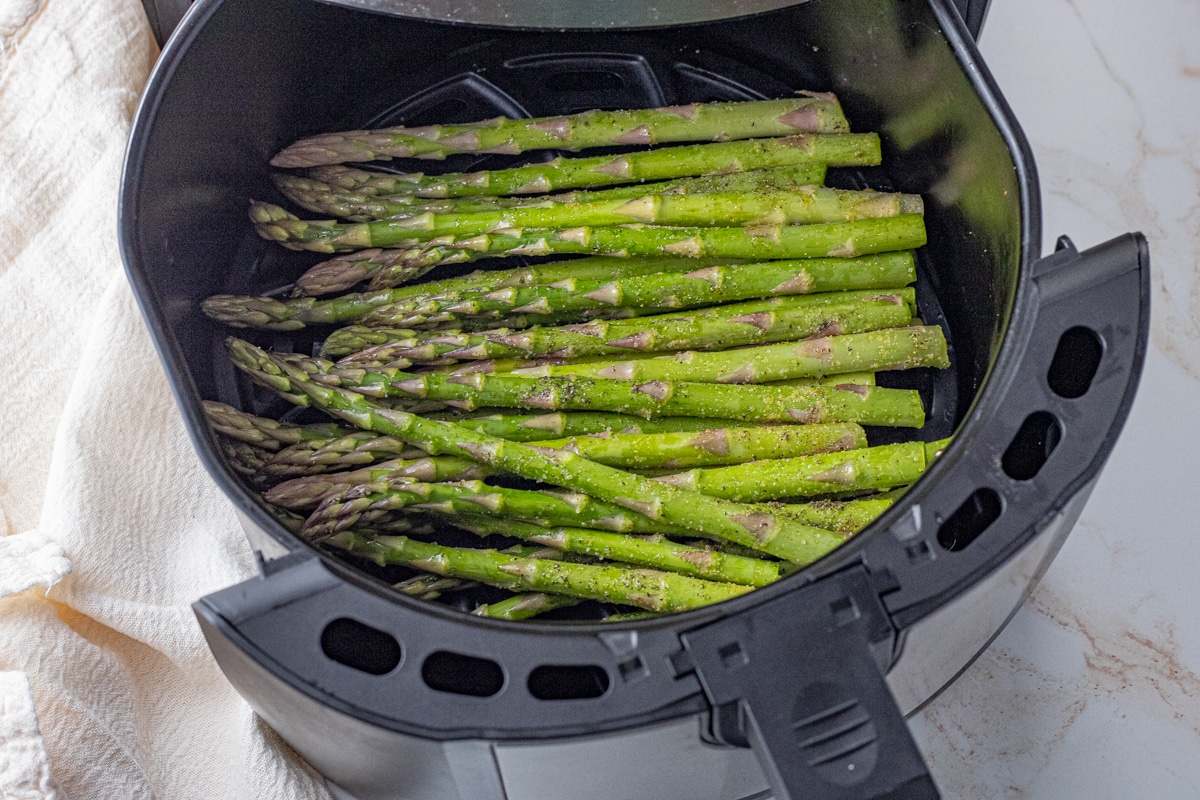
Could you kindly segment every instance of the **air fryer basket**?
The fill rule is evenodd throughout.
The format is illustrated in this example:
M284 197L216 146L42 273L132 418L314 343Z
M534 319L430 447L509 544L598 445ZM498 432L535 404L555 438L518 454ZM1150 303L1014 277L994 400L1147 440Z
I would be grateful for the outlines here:
M445 743L434 759L453 776L462 797L503 796L490 779L462 777L488 771L446 743L558 741L636 729L701 714L711 744L753 748L776 797L868 798L937 796L882 677L904 655L905 631L1007 563L1058 517L1069 530L1125 419L1141 365L1148 319L1148 255L1141 236L1128 234L1081 254L1064 238L1053 256L1038 260L1041 235L1036 175L1029 150L949 0L907 1L815 0L737 19L621 30L547 30L460 24L373 13L307 0L215 0L198 2L169 43L148 86L132 137L121 200L121 237L128 273L205 466L239 511L264 560L262 577L201 600L196 611L222 667L255 708L328 775L350 775L373 749L397 757L414 776L430 771L419 742ZM210 294L280 292L312 259L255 238L244 217L247 198L275 199L265 162L283 145L310 133L383 124L415 124L786 95L798 88L837 92L854 129L883 135L884 165L864 170L831 170L829 183L920 193L926 198L929 244L919 253L918 307L922 318L946 328L955 368L905 379L923 391L929 419L923 438L957 437L927 475L874 525L825 559L789 578L722 605L616 628L588 623L603 610L592 603L554 623L500 623L399 596L382 581L321 554L282 528L239 483L204 422L201 399L218 399L257 413L296 413L246 382L227 364L223 329L202 317L198 303ZM307 352L322 332L245 336L265 346ZM505 166L512 157L454 156L438 169ZM388 747L409 742L411 764ZM304 730L339 733L321 743Z

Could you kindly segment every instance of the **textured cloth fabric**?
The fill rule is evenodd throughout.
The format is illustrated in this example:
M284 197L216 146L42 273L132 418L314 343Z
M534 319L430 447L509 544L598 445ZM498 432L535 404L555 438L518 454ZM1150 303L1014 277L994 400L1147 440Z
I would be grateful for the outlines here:
M134 110L157 53L140 0L0 0L0 302L3 306L0 462L0 797L69 799L328 798L323 781L255 716L218 671L189 606L199 597L254 575L254 558L231 507L198 463L125 277L118 252L116 210L122 160Z

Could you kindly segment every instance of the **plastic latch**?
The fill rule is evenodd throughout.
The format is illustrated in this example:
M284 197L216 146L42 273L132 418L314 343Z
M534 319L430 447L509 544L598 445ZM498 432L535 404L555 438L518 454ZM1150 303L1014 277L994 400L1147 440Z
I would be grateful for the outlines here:
M1139 268L1139 259L1128 257L1127 243L1122 236L1081 253L1066 235L1058 237L1054 253L1039 260L1033 266L1033 274L1038 290L1040 304L1044 306L1062 298L1084 292Z
M686 658L675 659L677 668L686 664L693 669L712 708L711 738L722 743L753 748L777 800L795 800L818 797L824 800L935 800L940 797L883 676L896 633L864 568L858 565L763 604L681 635Z

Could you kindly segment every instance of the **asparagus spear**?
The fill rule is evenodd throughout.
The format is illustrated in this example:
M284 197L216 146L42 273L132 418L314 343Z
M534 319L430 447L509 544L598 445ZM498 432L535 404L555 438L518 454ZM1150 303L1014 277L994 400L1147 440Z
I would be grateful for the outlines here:
M407 342L417 347L419 334L414 330L388 327L372 327L361 325L349 325L334 330L322 342L320 352L321 357L336 360L370 348L388 346L398 342ZM447 331L445 335L454 335L459 331ZM429 333L423 336L433 336L437 334ZM433 359L442 357L434 354Z
M219 441L218 445L232 468L240 475L251 477L265 464L267 455L270 451L256 447L244 441L222 437Z
M387 287L372 287L372 289L389 288L413 281L422 276L434 267L443 263L440 258L415 259L409 251L373 248L353 252L324 261L310 268L295 280L291 293L293 297L319 296L348 290L368 277L383 270L389 274L389 282Z
M349 224L335 220L303 220L272 204L253 202L249 214L260 236L291 248L330 252L376 247L401 247L449 236L464 238L506 229L556 229L637 224L684 227L834 223L923 214L920 196L808 186L773 192L740 192L705 194L650 194L638 197L583 203L545 203L494 210L444 214L426 213Z
M447 456L434 456L415 459L394 459L361 469L299 477L282 482L266 491L263 496L267 502L280 507L295 510L315 509L325 498L359 486L375 483L382 480L393 481L412 480L426 482L461 480L476 480L488 472L472 460Z
M326 544L381 564L402 564L441 575L463 578L518 591L536 591L631 605L653 611L681 611L729 599L751 590L749 586L710 581L650 569L631 569L621 566L573 563L508 555L496 551L448 547L414 540L401 536L367 536L347 531L326 540Z
M281 151L271 161L272 166L290 168L407 157L441 159L450 154L469 152L515 154L538 149L575 150L594 147L704 141L722 141L793 135L797 133L846 133L850 128L833 94L813 94L784 100L697 104L644 110L590 111L567 116L524 119L499 118L473 123L446 126L400 127L323 134L298 141Z
M403 594L425 600L434 600L446 591L457 591L476 587L477 583L456 578L448 578L432 574L420 574L393 584L392 588Z
M292 445L266 458L255 474L255 484L270 485L286 478L340 471L356 466L369 465L392 459L417 460L425 457L424 453L417 451L410 445L393 437L383 436L367 431L353 431L344 435Z
M522 620L531 618L558 608L567 607L578 604L580 599L563 595L549 594L541 592L531 592L514 595L507 599L479 606L471 613L477 616L509 620Z
M561 412L550 414L505 415L493 414L472 418L452 418L447 420L466 428L513 441L532 442L613 431L624 434L699 431L717 427L732 427L738 424L731 420L669 417L649 420L629 415L605 412ZM282 479L337 471L394 458L413 459L412 447L394 438L367 431L356 431L349 435L300 442L268 455L259 455L250 471L259 485L269 485Z
M910 484L918 479L947 440L932 443L912 442L865 448L836 453L811 455L731 466L700 469L655 478L655 480L717 497L744 502L865 490L885 490Z
M309 171L309 177L340 189L370 196L410 194L423 198L543 194L568 189L670 179L739 170L761 170L788 165L818 166L818 173L800 183L821 183L824 166L873 166L881 162L880 142L877 133L829 135L803 135L772 139L741 140L635 151L617 156L563 158L507 169L437 175L376 173L339 166L318 167Z
M384 473L375 480L326 493L315 505L313 496L295 506L301 510L317 508L304 525L313 536L326 536L341 530L374 526L387 515L408 508L417 510L436 507L440 513L485 513L529 522L546 527L579 527L626 533L695 536L687 531L620 506L582 494L492 486L476 480L429 483L396 474L393 478ZM857 532L889 507L896 497L892 493L846 501L820 500L806 503L772 504L773 512L808 525L845 534Z
M209 317L233 327L252 327L283 331L298 330L310 324L331 324L357 319L375 307L417 298L433 297L464 291L494 290L559 281L578 275L594 278L618 275L650 274L677 266L679 260L671 257L624 258L600 256L534 265L509 270L477 271L463 277L340 296L324 300L308 296L283 300L267 297L215 295L202 302L202 309ZM368 255L365 261L374 262L377 257L385 263L396 254L379 251L363 251L345 258L347 265L356 256ZM711 259L706 264L727 264L725 259ZM335 271L340 273L345 265L338 264Z
M860 426L850 423L819 425L789 425L713 428L696 432L616 434L581 436L537 442L538 447L568 450L596 462L628 469L651 469L713 466L852 449L866 446L866 435Z
M648 194L778 191L822 183L825 171L823 164L811 164L794 167L702 176L591 191L575 191L551 195L512 197L475 196L432 200L409 194L360 194L317 180L280 172L272 176L276 185L287 198L306 210L358 222L424 214L452 214L490 212L519 207L544 207L564 203L579 204L638 198Z
M565 358L620 355L635 352L658 352L691 349L717 349L795 339L822 334L846 333L907 324L915 301L912 288L893 290L858 290L783 296L627 320L597 320L579 325L536 327L519 332L504 328L469 333L445 332L414 334L405 329L352 326L333 332L323 345L320 354L328 359L345 355L347 364L360 359L353 354L365 351L361 357L372 362L406 358L418 363L445 358L464 359L525 358L544 356Z
M670 310L759 298L860 289L889 289L915 280L915 262L910 250L847 258L805 258L732 265L707 266L691 271L637 275L605 281L568 279L552 284L481 291L437 298L418 298L377 306L361 316L364 325L407 327L411 320L425 320L443 313L467 317L502 319L514 314L564 315L586 311L625 308Z
M202 406L210 426L218 433L226 437L250 444L260 449L275 451L300 442L320 440L348 433L351 429L335 423L323 423L304 425L283 422L243 412L227 404L214 401L203 401Z
M757 383L868 370L888 370L927 367L945 368L949 366L946 340L940 326L885 329L715 352L685 351L669 355L623 361L568 362L516 369L515 374L550 377L571 375L641 382L656 380L681 380L724 383Z
M716 581L759 587L775 582L784 574L778 562L727 554L708 548L685 545L660 539L636 537L618 533L566 527L547 528L517 520L489 518L476 514L453 516L450 520L453 525L481 536L503 535L569 552L587 554L606 560Z
M479 407L609 411L651 417L662 416L711 417L759 422L854 422L866 425L921 427L925 414L917 391L865 386L806 387L654 381L639 383L608 379L564 377L543 378L507 373L450 377L390 370L340 369L326 360L278 353L270 358L326 388L349 389L357 394L383 398L407 396L436 401L469 411ZM240 340L230 339L230 351L235 364L269 388L286 394L295 382L261 367L264 354Z
M304 370L247 343L231 339L230 352L241 369L288 396L303 394L329 413L358 427L400 437L433 454L469 458L487 467L598 497L691 531L720 538L797 563L806 563L823 555L842 540L838 535L772 514L766 507L734 503L712 498L589 461L564 450L548 452L471 431L461 427L377 406L360 393L316 384Z

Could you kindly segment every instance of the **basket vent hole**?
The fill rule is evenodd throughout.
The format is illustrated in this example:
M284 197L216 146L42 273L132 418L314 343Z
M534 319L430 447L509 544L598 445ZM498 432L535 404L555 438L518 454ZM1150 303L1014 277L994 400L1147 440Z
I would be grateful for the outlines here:
M939 527L938 542L947 551L960 551L966 548L1002 514L1002 504L999 495L991 488L979 488Z
M1047 375L1048 384L1055 394L1068 399L1080 398L1088 391L1100 365L1104 347L1103 341L1095 331L1085 327L1078 326L1065 331L1060 338Z
M327 624L322 632L320 642L323 653L330 659L353 669L373 675L382 675L392 671L400 663L402 652L400 645L390 634L350 618L338 618Z
M495 695L503 688L504 674L499 664L491 660L445 651L438 651L427 657L423 663L421 672L424 682L431 688L437 691L479 697L489 697Z
M577 70L557 72L546 77L545 84L550 91L559 92L600 91L618 91L624 89L626 84L622 76L614 72L606 70Z
M600 697L608 690L610 683L609 676L603 668L593 665L544 665L536 668L530 673L527 683L530 694L540 700L562 700L585 699Z
M1038 411L1027 417L1003 455L1001 463L1005 473L1014 480L1025 481L1032 479L1044 465L1061 440L1063 428L1055 416L1045 411Z

